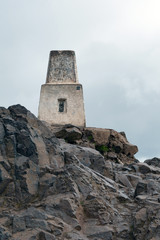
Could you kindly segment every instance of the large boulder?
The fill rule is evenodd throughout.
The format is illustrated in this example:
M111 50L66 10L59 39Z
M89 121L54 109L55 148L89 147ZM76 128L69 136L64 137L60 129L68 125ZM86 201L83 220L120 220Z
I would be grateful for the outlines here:
M154 167L159 167L160 169L160 158L154 157L155 158L144 160L146 161L143 161L149 165L156 166Z
M111 129L91 128L85 128L83 134L83 139L87 140L91 143L90 147L95 147L99 152L105 156L105 158L117 162L122 161L120 162L127 163L132 162L135 160L134 155L138 152L138 148L137 146L130 143L128 141L124 132L120 133L116 131Z
M63 126L61 130L55 132L55 136L58 138L62 138L66 140L67 142L71 143L75 143L75 141L81 139L82 135L82 133L79 128L76 127L71 125L67 125Z

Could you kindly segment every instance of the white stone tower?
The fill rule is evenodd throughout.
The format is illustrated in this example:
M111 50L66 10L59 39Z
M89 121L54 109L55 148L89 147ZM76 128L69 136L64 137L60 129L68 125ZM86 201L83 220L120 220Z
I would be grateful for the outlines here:
M85 116L84 109L83 92L82 85L78 81L76 62L75 51L51 51L50 54L48 68L46 83L41 86L41 90L39 106L39 119L47 122L54 125L61 125L70 124L75 125L81 127L85 127Z

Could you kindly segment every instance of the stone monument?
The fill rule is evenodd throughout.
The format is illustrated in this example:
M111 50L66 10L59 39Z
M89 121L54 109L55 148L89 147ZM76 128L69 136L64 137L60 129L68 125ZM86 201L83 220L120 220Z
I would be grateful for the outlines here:
M49 60L47 76L46 80L46 84L41 86L41 90L39 106L39 119L47 122L54 125L61 125L70 124L75 125L81 127L85 127L85 117L83 96L83 92L82 85L78 81L77 69L76 62L75 51L51 51L50 53Z

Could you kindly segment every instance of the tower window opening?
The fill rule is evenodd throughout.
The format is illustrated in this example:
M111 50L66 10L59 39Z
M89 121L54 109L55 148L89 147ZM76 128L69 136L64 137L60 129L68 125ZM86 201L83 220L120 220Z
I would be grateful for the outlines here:
M66 110L66 99L58 99L59 111L59 112L64 113L62 112L66 112L67 108Z

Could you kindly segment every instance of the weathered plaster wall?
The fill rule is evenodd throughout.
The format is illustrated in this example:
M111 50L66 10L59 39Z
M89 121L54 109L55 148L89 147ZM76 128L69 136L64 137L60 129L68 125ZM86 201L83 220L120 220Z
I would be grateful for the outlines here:
M83 92L82 85L80 84L45 84L41 86L41 91L39 107L39 119L48 122L52 124L61 124L59 125L72 124L78 126L85 126L85 116L84 109ZM65 112L59 112L59 108L58 99L66 99L66 106L67 108ZM81 89L77 90L77 87Z

